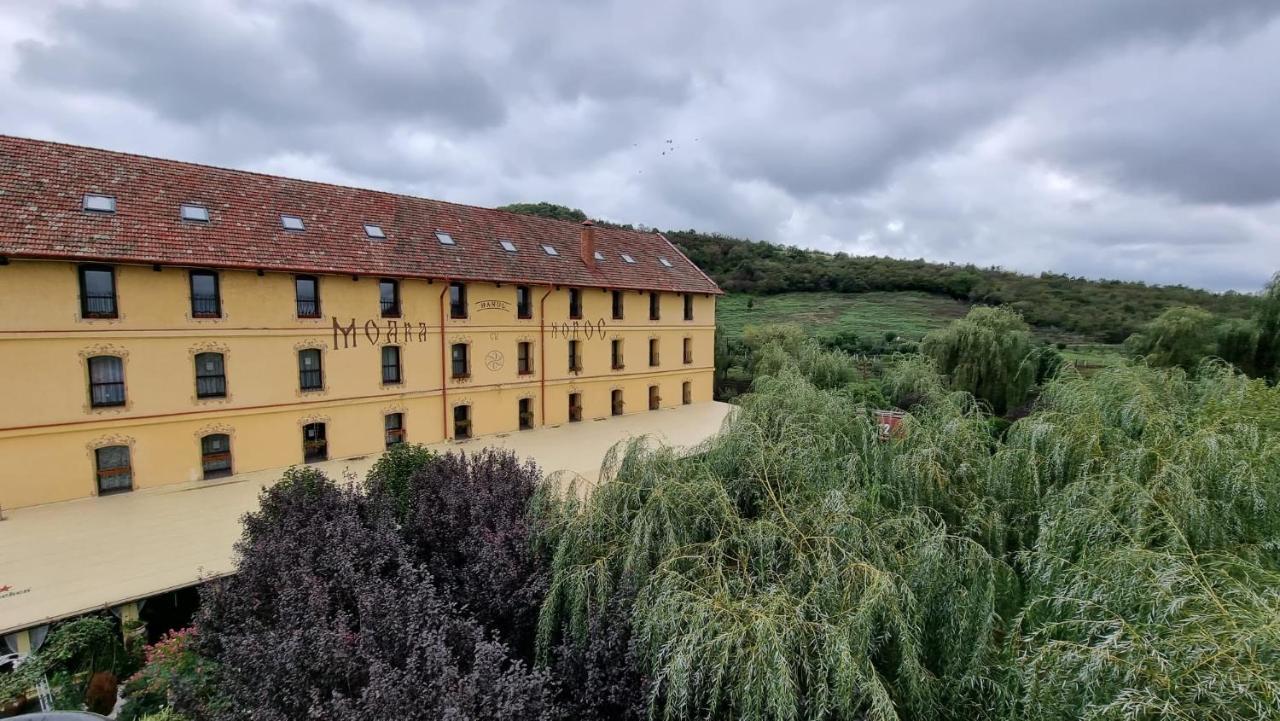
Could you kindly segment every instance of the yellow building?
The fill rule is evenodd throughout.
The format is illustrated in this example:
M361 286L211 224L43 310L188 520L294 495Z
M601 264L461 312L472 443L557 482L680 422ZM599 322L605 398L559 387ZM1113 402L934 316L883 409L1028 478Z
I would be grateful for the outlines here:
M716 285L660 234L567 223L418 198L0 136L0 377L5 385L0 419L0 507L12 508L204 479L325 459L376 455L391 443L457 440L712 400Z

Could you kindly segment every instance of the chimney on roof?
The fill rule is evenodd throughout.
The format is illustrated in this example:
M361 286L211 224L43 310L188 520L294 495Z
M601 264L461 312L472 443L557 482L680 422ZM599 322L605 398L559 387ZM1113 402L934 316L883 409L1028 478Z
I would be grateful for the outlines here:
M583 221L581 225L580 238L580 251L582 259L587 266L594 269L596 265L595 252L595 240L594 225L590 219Z

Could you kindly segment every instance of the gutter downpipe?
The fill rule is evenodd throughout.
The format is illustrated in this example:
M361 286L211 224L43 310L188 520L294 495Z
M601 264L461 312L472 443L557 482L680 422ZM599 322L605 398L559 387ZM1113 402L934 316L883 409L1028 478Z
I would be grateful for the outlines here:
M545 353L546 349L545 338L545 300L553 291L554 287L547 290L539 301L539 339L540 361L540 393L541 421L543 426L546 426L545 413L546 397L545 393L546 371Z
M450 440L448 424L447 384L445 371L447 360L446 355L444 302L445 294L450 290L451 284L448 278L445 278L443 287L440 295L439 314L439 325L441 368L440 372L442 400L442 429L445 441Z

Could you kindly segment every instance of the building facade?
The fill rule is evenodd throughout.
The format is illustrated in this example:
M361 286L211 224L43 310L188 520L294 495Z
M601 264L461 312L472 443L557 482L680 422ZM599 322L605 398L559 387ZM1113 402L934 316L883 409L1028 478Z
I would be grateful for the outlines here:
M6 385L0 419L0 506L11 508L179 483L214 481L234 473L380 453L395 442L433 443L653 411L712 400L716 285L660 234L566 223L435 201L0 136L0 375Z

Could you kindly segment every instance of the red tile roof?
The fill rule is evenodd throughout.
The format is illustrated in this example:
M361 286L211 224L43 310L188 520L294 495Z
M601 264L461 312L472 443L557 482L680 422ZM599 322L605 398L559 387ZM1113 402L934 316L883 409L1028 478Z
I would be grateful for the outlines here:
M591 269L579 255L579 224L377 191L278 177L62 144L0 135L0 256L323 273L552 284L719 294L719 288L660 234L595 226L595 246L606 258ZM115 214L90 213L81 209L85 193L112 195L118 201ZM206 224L181 221L179 211L182 202L207 206L212 220ZM307 227L302 233L281 228L281 214L302 216ZM386 240L367 238L363 224L379 224ZM435 236L437 229L451 234L457 245L444 247ZM499 240L511 240L519 250L511 254L500 247ZM548 256L539 245L555 246L559 256ZM629 253L638 262L626 264L620 254ZM663 267L658 257L668 258L674 267Z

